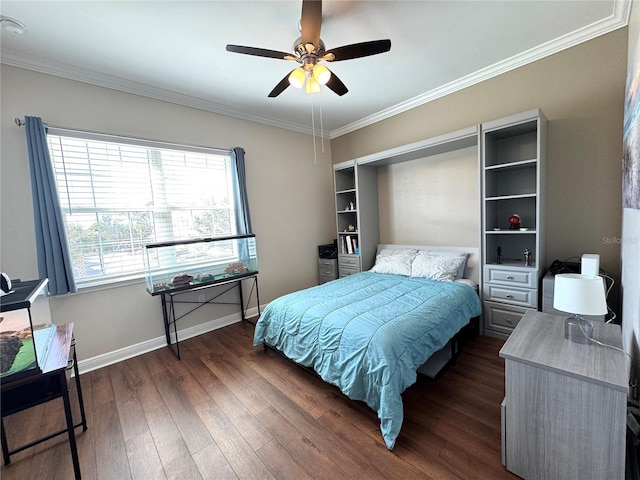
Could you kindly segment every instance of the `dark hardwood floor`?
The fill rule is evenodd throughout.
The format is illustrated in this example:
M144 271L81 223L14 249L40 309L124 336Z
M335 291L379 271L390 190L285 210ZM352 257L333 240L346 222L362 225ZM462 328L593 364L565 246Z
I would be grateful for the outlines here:
M504 364L497 354L503 341L482 336L465 343L459 360L436 382L422 377L403 394L405 417L402 430L393 451L387 450L382 439L376 414L363 403L351 401L334 387L271 351L252 346L253 325L247 321L181 342L182 362L167 347L81 376L89 429L75 429L83 479L280 479L490 479L517 478L506 471L500 462L500 404L504 395ZM73 479L73 470L66 436L61 436L12 456L11 464L0 469L2 480L49 479ZM60 399L4 419L10 448L65 426Z

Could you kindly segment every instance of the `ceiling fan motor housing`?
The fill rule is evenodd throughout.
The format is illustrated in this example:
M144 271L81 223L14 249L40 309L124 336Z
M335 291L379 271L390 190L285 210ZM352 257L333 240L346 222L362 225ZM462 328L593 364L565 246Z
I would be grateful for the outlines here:
M318 45L316 46L310 43L304 44L302 41L301 36L294 41L292 48L293 52L298 56L305 70L311 70L313 67L324 54L326 50L324 42L320 40Z

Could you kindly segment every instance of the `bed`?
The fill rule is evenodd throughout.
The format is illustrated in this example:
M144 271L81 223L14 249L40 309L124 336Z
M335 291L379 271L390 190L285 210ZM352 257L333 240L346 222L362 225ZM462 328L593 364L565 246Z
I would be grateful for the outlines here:
M392 449L400 432L404 415L401 393L417 380L417 370L433 354L441 350L470 320L481 314L481 304L476 290L477 280L470 280L477 264L469 249L445 250L441 248L380 245L373 269L279 297L268 304L257 322L254 335L254 345L272 346L294 362L313 369L324 381L337 386L349 398L366 402L378 414L382 436L388 449Z

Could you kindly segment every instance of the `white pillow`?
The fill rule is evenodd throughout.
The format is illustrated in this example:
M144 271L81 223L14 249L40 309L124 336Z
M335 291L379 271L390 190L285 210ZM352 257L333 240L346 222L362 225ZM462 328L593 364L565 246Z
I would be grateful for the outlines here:
M460 265L454 279L460 279L464 278L464 273L469 255L469 253L465 252L454 251L440 250L430 250L426 251L422 250L417 253L422 254L426 254L431 256L452 257L463 257L464 261Z
M466 262L466 258L459 256L450 256L426 255L421 252L414 259L411 266L411 277L424 277L436 280L453 282L460 266Z
M384 248L378 252L378 256L383 256L404 255L412 255L414 258L418 251L419 250L412 248Z
M396 274L410 276L411 274L411 266L417 252L416 250L398 250L399 253L388 254L384 249L378 256L377 254L375 265L371 268L370 272L381 273Z

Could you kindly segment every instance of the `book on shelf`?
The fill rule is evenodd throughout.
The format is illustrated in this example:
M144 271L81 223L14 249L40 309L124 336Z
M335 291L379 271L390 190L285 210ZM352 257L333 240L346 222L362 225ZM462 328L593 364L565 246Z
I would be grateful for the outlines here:
M342 254L359 254L358 241L358 235L346 235L341 238L341 245L340 249Z

